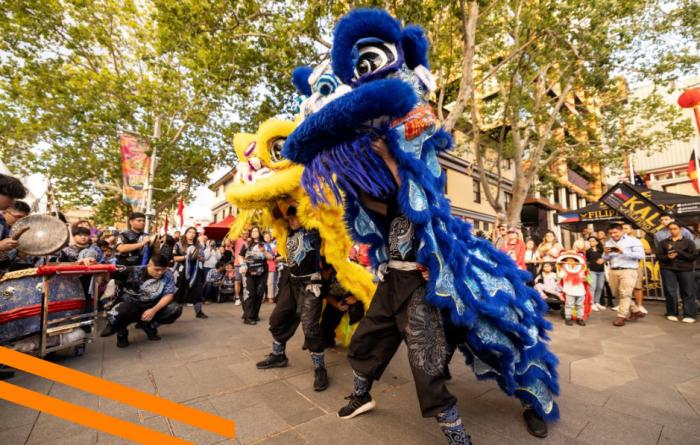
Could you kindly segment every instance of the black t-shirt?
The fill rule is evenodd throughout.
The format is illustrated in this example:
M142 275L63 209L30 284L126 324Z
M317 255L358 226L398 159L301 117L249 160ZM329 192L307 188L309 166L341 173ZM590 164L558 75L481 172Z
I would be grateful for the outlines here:
M692 271L694 267L694 261L698 254L695 245L694 241L684 237L675 241L671 238L664 239L656 246L656 254L659 260L661 267L665 269L679 271ZM678 255L672 259L667 256L670 251L675 251Z
M389 256L391 260L414 262L416 261L417 247L418 245L413 224L406 216L401 213L395 198L393 198L387 204L388 235L389 249Z
M124 253L119 253L117 256L117 263L120 265L133 266L140 265L144 254L144 249L142 248ZM142 232L136 232L132 230L127 230L121 233L117 241L117 246L124 244L136 244L142 241L144 237L149 236Z
M267 261L265 255L265 249L263 243L257 243L259 244L245 245L240 249L239 255L245 259L246 266L247 268L246 275L252 275L254 276L263 274L267 269Z
M303 276L315 273L321 271L321 259L320 250L321 242L319 234L317 230L309 230L302 228L296 230L290 230L286 241L287 255L287 259L291 274L295 276Z
M604 264L598 264L597 261L598 259L602 258L603 252L598 250L591 248L586 251L586 257L589 270L593 272L604 272Z

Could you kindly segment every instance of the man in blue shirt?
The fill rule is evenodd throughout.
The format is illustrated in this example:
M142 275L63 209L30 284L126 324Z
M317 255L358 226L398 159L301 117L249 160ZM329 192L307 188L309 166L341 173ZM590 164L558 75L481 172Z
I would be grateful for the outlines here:
M625 235L621 224L615 223L610 226L608 230L609 238L604 245L604 251L603 258L609 263L609 284L613 295L617 297L619 302L618 313L612 325L620 327L625 325L626 320L637 320L643 318L645 315L631 298L637 279L639 261L644 259L645 255L641 241L637 238Z
M132 323L139 323L146 333L149 340L156 341L161 339L157 333L157 326L161 324L171 324L182 314L182 307L173 301L177 289L172 272L168 268L168 259L160 255L153 255L145 268L137 267L127 280L122 295L122 301L108 312L108 323L100 335L106 337L117 333L117 346L122 348L129 346L127 326Z

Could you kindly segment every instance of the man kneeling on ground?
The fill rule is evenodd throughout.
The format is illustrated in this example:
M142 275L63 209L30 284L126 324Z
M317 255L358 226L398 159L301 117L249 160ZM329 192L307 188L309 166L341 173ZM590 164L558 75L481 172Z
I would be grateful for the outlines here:
M157 327L162 324L172 324L182 313L182 307L173 301L174 295L177 290L172 272L168 268L168 259L160 255L154 255L145 268L138 268L129 275L122 296L122 302L118 304L108 312L108 322L101 334L103 338L117 333L117 347L129 347L127 326L132 323L137 323L146 333L149 340L156 341L161 339L157 332Z

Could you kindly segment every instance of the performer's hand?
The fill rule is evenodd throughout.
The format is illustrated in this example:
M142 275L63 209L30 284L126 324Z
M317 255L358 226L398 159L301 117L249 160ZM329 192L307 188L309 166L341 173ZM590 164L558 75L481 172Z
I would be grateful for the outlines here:
M378 154L380 157L385 158L390 156L387 144L386 143L383 138L377 138L372 141L371 146L374 152Z
M0 241L0 251L9 251L14 249L18 247L19 245L19 241L9 238L7 238Z
M344 302L349 305L356 304L358 300L353 296L349 296L344 299Z
M80 264L84 264L82 265L89 266L95 264L96 264L96 260L93 258L88 257L83 259L77 262Z
M605 260L604 262L604 259L600 258L597 261L596 259L596 263L599 264L604 264Z
M422 276L426 282L429 281L429 272L426 266L418 264L418 270L421 272Z
M144 311L141 317L141 320L144 321L151 321L157 312L152 309L147 309L149 310Z

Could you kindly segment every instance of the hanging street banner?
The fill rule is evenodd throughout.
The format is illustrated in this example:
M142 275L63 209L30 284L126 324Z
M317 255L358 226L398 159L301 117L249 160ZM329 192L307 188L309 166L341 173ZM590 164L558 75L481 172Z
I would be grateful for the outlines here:
M628 220L647 233L652 235L664 227L660 222L660 217L666 213L657 205L631 187L628 183L620 182L611 188L601 197L601 201L617 212L623 217Z
M146 189L150 166L151 159L147 154L149 150L148 143L137 135L129 133L121 133L120 140L123 180L122 198L124 202L133 206L143 207L146 199Z

